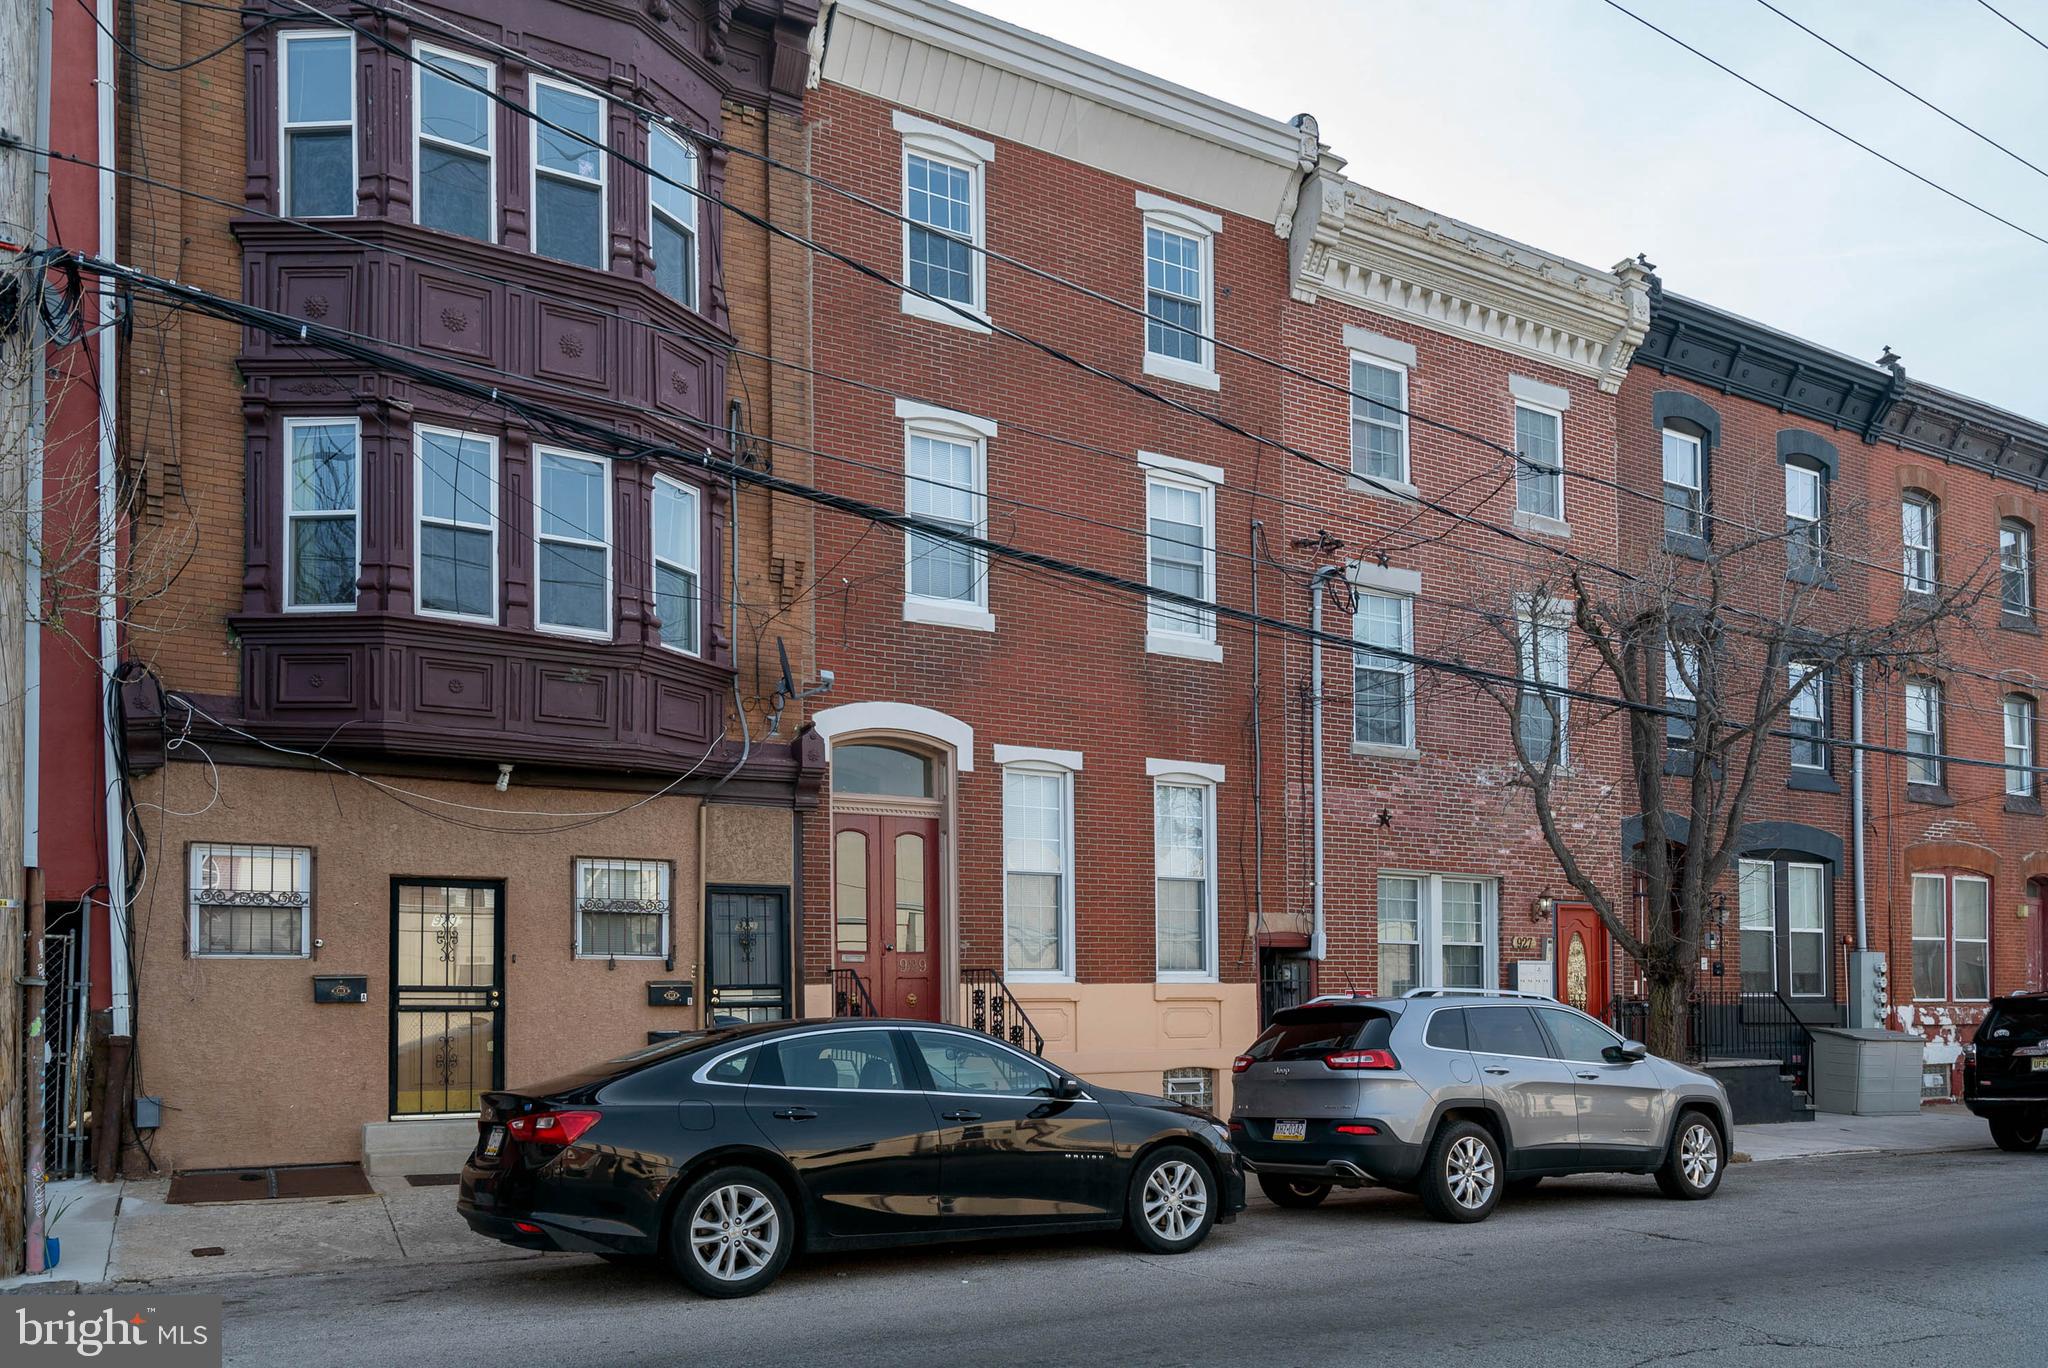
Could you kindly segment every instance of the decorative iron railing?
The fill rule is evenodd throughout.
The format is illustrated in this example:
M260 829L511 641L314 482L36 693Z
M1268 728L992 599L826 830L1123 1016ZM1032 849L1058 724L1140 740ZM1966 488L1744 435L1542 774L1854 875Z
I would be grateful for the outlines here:
M1044 1051L1044 1039L1005 984L999 971L992 969L970 969L962 972L961 981L966 1003L965 1024L971 1028L989 1034L1014 1046L1042 1055Z
M1695 985L1687 1010L1684 1059L1694 1063L1718 1059L1775 1059L1796 1089L1810 1091L1813 1040L1810 1031L1781 992L1761 993ZM1610 1020L1617 1031L1632 1039L1645 1039L1648 1031L1648 1003L1641 999L1614 999Z
M855 970L842 968L833 971L833 1013L834 1017L871 1018L880 1015L865 981Z

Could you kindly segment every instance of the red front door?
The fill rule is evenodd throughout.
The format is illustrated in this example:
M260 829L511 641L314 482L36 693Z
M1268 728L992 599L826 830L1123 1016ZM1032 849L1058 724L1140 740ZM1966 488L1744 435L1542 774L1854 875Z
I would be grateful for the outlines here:
M837 818L834 849L835 968L852 970L862 978L881 1015L939 1021L936 913L939 901L938 826L937 818L867 814L842 814Z
M1557 912L1557 991L1559 999L1604 1022L1610 1010L1610 960L1607 931L1593 907L1586 903L1560 903Z

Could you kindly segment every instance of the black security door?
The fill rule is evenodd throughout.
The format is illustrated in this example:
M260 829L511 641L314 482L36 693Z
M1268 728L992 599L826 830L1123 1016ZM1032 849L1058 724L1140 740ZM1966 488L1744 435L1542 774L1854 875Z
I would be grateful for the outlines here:
M787 1019L791 1015L787 889L777 886L714 885L707 889L708 1001L704 1020L711 1025L746 1023Z
M393 880L392 1005L390 1113L393 1117L470 1114L478 1111L481 1093L503 1087L503 885L501 881Z

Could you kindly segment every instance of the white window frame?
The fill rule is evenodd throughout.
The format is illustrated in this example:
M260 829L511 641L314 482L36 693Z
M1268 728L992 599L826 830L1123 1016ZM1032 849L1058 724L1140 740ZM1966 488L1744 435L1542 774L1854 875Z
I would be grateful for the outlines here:
M988 511L988 444L998 432L997 423L970 415L898 399L895 411L903 426L902 450L904 463L903 506L908 514L912 483L938 484L909 474L911 440L918 435L972 448L974 474L972 535L986 536ZM996 620L989 606L989 556L980 548L965 548L975 564L974 597L971 601L915 595L911 590L916 534L906 528L903 545L904 621L993 632Z
M1821 751L1821 762L1816 765L1797 760L1797 739L1788 741L1788 763L1791 768L1825 774L1830 768L1830 743L1827 698L1827 675L1824 668L1812 661L1794 661L1787 665L1790 697L1787 707L1787 723L1798 721L1818 722L1820 730L1812 742ZM1801 699L1812 699L1813 710L1810 716L1801 712Z
M1536 696L1540 701L1544 687L1555 690L1570 688L1570 629L1573 614L1570 605L1553 600L1532 601L1525 599L1519 612L1517 640L1518 673L1524 684L1519 697ZM1555 721L1557 728L1556 767L1561 770L1569 766L1569 696L1555 697ZM1545 654L1542 637L1549 632L1557 633L1556 679L1544 677ZM1515 745L1522 745L1521 719L1517 714Z
M348 426L353 434L355 456L352 464L354 476L353 501L349 515L355 527L353 558L358 578L361 572L363 501L363 460L361 420L353 417L286 417L282 424L282 442L283 572L280 598L286 613L335 613L356 611L360 596L346 604L298 604L293 601L295 578L295 552L294 523L302 520L325 521L340 516L333 512L296 512L292 509L294 436L298 428Z
M1816 1000L1830 997L1830 890L1829 871L1825 865L1814 861L1785 861L1787 901L1784 908L1785 946L1787 957L1787 980L1783 988L1787 997ZM1820 925L1817 930L1794 927L1791 918L1791 870L1812 870L1818 892ZM1792 952L1799 936L1817 936L1820 942L1819 969L1821 983L1817 993L1800 993L1797 988L1796 969ZM1774 899L1776 884L1776 868L1772 872Z
M1902 567L1906 591L1928 594L1934 593L1938 583L1939 502L1930 495L1916 491L1909 491L1901 497L1903 558ZM1907 540L1904 519L1904 509L1915 507L1923 511L1922 529L1924 533L1924 542Z
M1949 936L1952 913L1950 879L1946 873L1915 873L1910 877L1908 912L1913 1000L1939 1002L1950 1000L1951 986L1950 978L1953 968ZM1917 890L1925 881L1940 888L1940 928L1936 935L1924 935L1914 921L1913 890ZM1916 949L1922 943L1936 943L1941 946L1942 970L1938 982L1931 985L1923 982L1918 970Z
M534 73L528 81L528 111L539 119L539 91L545 88L597 103L597 174L595 178L540 167L541 133L552 131L532 120L529 130L528 251L541 256L538 248L539 224L538 183L543 176L599 190L597 262L593 265L579 262L562 263L594 270L610 269L609 178L609 99L576 84Z
M1991 954L1991 925L1993 914L1990 879L1981 875L1963 873L1950 876L1949 881L1946 926L1949 944L1947 954L1949 981L1948 985L1949 1001L1980 1003L1989 1001L1996 967ZM1955 903L1956 887L1966 883L1983 885L1984 933L1982 937L1963 937L1958 934ZM1957 947L1963 944L1984 946L1985 990L1982 995L1964 997L1957 989Z
M259 842L196 842L188 847L186 863L187 873L187 943L190 955L196 959L278 960L310 957L312 945L311 931L314 897L313 874L313 849L300 846L275 846ZM204 861L213 852L245 851L257 848L290 853L295 867L303 869L303 890L294 888L293 893L303 892L304 902L298 906L300 935L298 950L282 953L214 952L201 949L199 904L192 892L202 886L200 872Z
M650 254L653 249L653 234L657 221L666 221L686 235L689 241L692 260L689 296L678 301L692 311L698 311L703 271L703 239L699 229L701 216L699 196L686 191L680 192L689 212L687 223L674 213L659 206L656 201L658 182L649 177L649 234ZM701 156L692 142L659 125L650 125L649 166L654 164L652 142L656 139L665 139L679 150L690 169L690 186L701 189Z
M673 942L673 922L676 909L673 892L673 870L668 860L633 857L592 857L575 857L572 868L571 905L575 959L654 961L666 962L670 954ZM658 898L666 907L660 914L661 944L658 953L628 953L586 949L583 942L584 916L580 904L585 869L590 866L620 862L650 866L658 870Z
M1146 579L1149 586L1152 578L1152 540L1149 517L1154 486L1193 492L1200 500L1204 541L1202 567L1207 602L1217 601L1216 564L1216 486L1222 482L1223 473L1215 467L1141 451L1138 463L1145 469L1144 495ZM1223 659L1213 612L1196 612L1193 632L1187 629L1179 608L1158 604L1148 599L1146 649L1151 653L1214 661Z
M532 448L534 548L532 605L535 629L544 633L602 641L613 639L617 610L614 601L616 582L612 533L613 471L611 458L567 448L535 444ZM601 630L547 623L541 617L541 556L549 543L603 550L605 568L603 594L605 625ZM543 532L543 501L545 486L542 469L545 458L551 456L597 466L604 525L593 538L587 528L580 537Z
M502 569L500 542L501 512L500 451L497 437L430 424L413 427L413 594L415 615L446 620L495 624L499 621ZM491 610L485 616L424 608L420 602L424 576L421 559L422 529L429 520L424 507L424 436L430 432L453 437L460 441L482 441L489 451L487 478L492 503L485 526L491 538ZM475 531L477 526L456 521L448 525ZM438 525L446 520L432 519Z
M421 86L430 65L423 60L429 54L483 68L486 74L481 84L484 88L486 146L484 150L489 208L484 241L495 244L500 234L498 191L496 175L498 104L492 96L497 86L497 65L493 62L462 51L424 42L416 42L413 49L412 76L412 138L411 191L414 221L418 222L417 208L423 199L420 148L427 143L445 146L462 154L475 156L477 149L446 142L426 134L423 128ZM436 69L444 78L454 80Z
M1697 540L1704 539L1707 530L1705 496L1707 443L1704 438L1666 423L1660 430L1660 465L1662 473L1660 489L1680 488L1689 491L1692 497L1683 507L1689 522L1698 524L1686 532L1675 532L1669 526L1669 511L1675 507L1667 492L1660 501L1665 511L1664 535L1681 536ZM1690 447L1693 455L1693 484L1672 481L1664 448L1673 438Z
M2035 699L2028 695L2012 693L2004 696L2002 703L2005 760L2004 791L2008 796L2031 798L2035 796L2037 784L2034 770L2035 736L2038 709ZM2017 745L2014 738L2015 706L2022 724Z
M1905 710L1902 721L1906 743L1905 771L1907 784L1921 787L1940 788L1944 785L1945 768L1942 757L1944 727L1943 704L1943 690L1937 681L1924 678L1910 678L1905 681ZM1916 690L1925 690L1929 699L1928 715L1932 731L1917 734L1931 735L1932 743L1929 752L1917 753L1912 749L1914 695ZM1931 777L1914 778L1916 764L1925 767L1922 772Z
M653 480L655 491L649 504L650 558L656 570L664 566L688 573L696 585L697 606L695 644L688 648L675 646L662 639L657 642L662 648L683 655L702 657L707 626L707 602L702 571L703 547L702 503L698 490L687 482L668 474L657 473ZM688 565L664 556L655 535L657 516L655 505L663 486L684 495L689 504L691 520L697 532L693 540L697 553L696 563ZM658 604L657 575L651 574L648 588L650 604Z
M1138 190L1135 202L1143 217L1140 238L1140 293L1144 302L1145 328L1142 369L1146 375L1169 379L1200 388L1215 390L1221 387L1215 358L1215 241L1224 227L1220 215ZM1150 347L1149 281L1147 235L1152 228L1196 242L1200 263L1199 325L1202 336L1197 340L1199 362L1154 353ZM1188 296L1172 295L1168 297L1188 301Z
M1806 460L1788 459L1783 466L1786 484L1785 516L1787 525L1788 572L1803 572L1813 575L1822 575L1825 566L1827 513L1829 491L1827 473L1823 468ZM1813 492L1815 512L1811 518L1792 512L1790 486L1795 474L1810 481ZM1810 563L1801 567L1794 555L1811 555ZM1795 553L1794 544L1803 545L1807 550Z
M2000 519L1999 532L2000 608L2004 616L2030 622L2035 616L2034 591L2034 532L2031 524L2019 518L2008 517ZM2017 609L2010 604L2005 594L2006 578L2018 571L2022 602ZM2009 566L2005 551L2008 536L2019 552L2019 566Z
M1219 981L1218 928L1219 891L1217 885L1218 855L1217 849L1218 813L1217 791L1221 783L1219 766L1175 766L1169 762L1148 761L1148 774L1152 778L1154 802L1152 816L1154 839L1153 869L1155 916L1155 981L1162 983L1214 983ZM1204 853L1205 857L1203 922L1205 971L1164 970L1157 967L1158 929L1158 886L1160 878L1157 849L1157 821L1160 789L1170 787L1199 789L1204 797Z
M1377 871L1374 896L1375 987L1379 981L1381 887L1388 878L1419 882L1417 933L1417 988L1443 988L1445 945L1466 943L1445 940L1443 921L1443 888L1449 882L1478 884L1482 892L1481 989L1493 988L1499 984L1500 880L1493 875L1432 872L1397 867Z
M986 286L987 215L986 210L986 170L996 155L993 142L898 110L891 121L903 144L899 158L899 211L905 216L900 236L903 289L900 308L904 314L984 334L991 332ZM972 299L949 307L910 291L912 224L909 219L909 159L913 154L969 173L972 228L969 250Z
M1516 524L1527 529L1559 535L1569 535L1566 506L1565 480L1564 409L1518 395L1513 402L1517 430L1521 410L1547 419L1555 426L1557 457L1557 464L1549 469L1556 488L1556 513L1543 513L1522 507L1523 481L1518 478L1516 486ZM1525 468L1517 439L1517 475ZM1527 461L1529 467L1539 466L1539 462Z
M1768 938L1770 948L1765 958L1769 982L1766 991L1775 993L1779 988L1777 957L1778 943L1778 911L1776 899L1776 862L1763 859L1740 858L1738 862L1737 938L1738 960L1737 990L1739 995L1751 992L1743 983L1743 976L1754 970L1742 941L1745 935L1762 934ZM1762 872L1762 885L1764 892L1763 925L1754 927L1743 924L1742 890L1752 871Z
M1411 496L1415 491L1411 458L1409 412L1409 366L1389 357L1354 349L1349 352L1349 409L1347 417L1351 459L1351 484L1362 492ZM1391 427L1399 436L1399 472L1397 477L1371 474L1363 468L1364 449L1357 443L1357 426L1362 423L1383 428ZM1361 365L1393 373L1397 377L1399 410L1392 424L1383 420L1361 416L1359 410L1363 404L1380 402L1363 397L1359 384L1358 369Z
M1004 959L1006 979L1013 982L1072 983L1075 975L1075 773L1082 768L1080 754L997 746L997 759L1004 777L1003 805L1004 839L1003 867L1004 905ZM1031 874L1058 873L1060 894L1057 911L1059 930L1059 963L1053 970L1011 969L1007 959L1010 922L1008 840L1008 778L1012 771L1037 776L1048 776L1059 780L1062 827L1062 868L1057 871L1036 870L1018 871Z
M1352 749L1354 754L1413 756L1418 753L1416 709L1413 660L1393 658L1391 668L1363 665L1362 656L1384 654L1388 647L1366 641L1362 635L1366 617L1362 611L1353 614L1353 638L1356 645L1353 657L1353 712ZM1400 677L1403 738L1393 743L1370 741L1359 735L1357 720L1358 677L1368 669ZM1401 640L1392 649L1412 655L1414 648L1414 595L1372 585L1357 585L1353 591L1360 609L1368 597L1398 604Z
M329 120L295 124L289 120L289 49L292 42L313 39L348 41L350 54L347 84L349 96L350 167L355 178L360 178L360 116L355 64L354 33L349 29L305 28L280 31L276 63L277 69L279 150L277 211L282 217L311 218L355 217L360 198L356 187L352 186L350 212L340 215L300 215L292 212L290 135L303 131L332 131L342 126Z

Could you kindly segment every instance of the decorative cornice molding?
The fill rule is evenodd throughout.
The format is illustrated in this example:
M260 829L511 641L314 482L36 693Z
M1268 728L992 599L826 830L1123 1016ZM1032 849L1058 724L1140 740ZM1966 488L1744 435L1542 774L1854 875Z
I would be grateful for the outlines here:
M1906 380L1898 397L1885 416L1880 440L2038 490L2048 489L2048 425L1919 381Z
M1340 162L1325 156L1303 186L1290 240L1293 298L1308 304L1326 296L1594 378L1604 392L1615 392L1649 323L1648 271L1636 262L1623 262L1610 272L1588 267L1343 179Z

